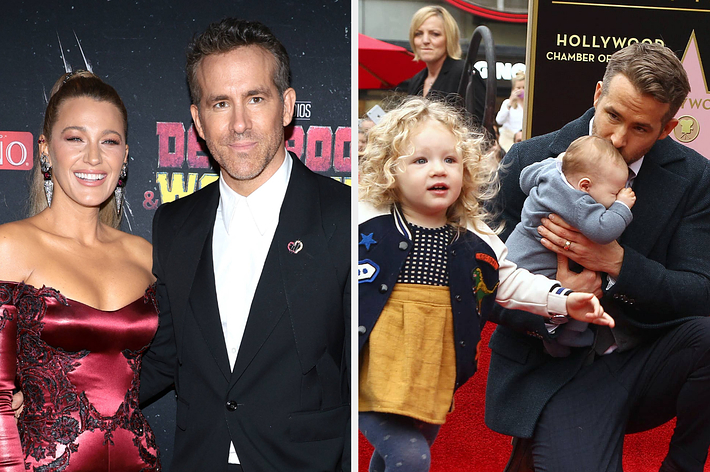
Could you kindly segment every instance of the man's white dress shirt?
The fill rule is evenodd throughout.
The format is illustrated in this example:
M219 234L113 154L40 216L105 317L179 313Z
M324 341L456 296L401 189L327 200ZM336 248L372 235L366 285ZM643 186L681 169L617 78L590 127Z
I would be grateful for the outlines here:
M290 155L286 152L284 162L268 180L248 196L242 196L229 187L222 178L219 179L220 199L215 220L212 244L215 285L221 322L231 370L235 363L258 282L279 221L279 214L289 182L292 166ZM229 463L238 464L239 460L233 444L230 444Z

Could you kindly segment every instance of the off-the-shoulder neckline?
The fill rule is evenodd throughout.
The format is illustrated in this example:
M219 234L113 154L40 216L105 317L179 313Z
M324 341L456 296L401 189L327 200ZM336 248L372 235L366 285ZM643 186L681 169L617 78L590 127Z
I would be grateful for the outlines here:
M75 299L69 298L61 294L60 291L48 286L44 286L40 289L33 285L24 282L10 281L0 281L0 285L6 284L9 285L22 285L29 288L35 292L39 292L43 290L51 290L69 302L81 305L95 311L105 313L113 313L118 312L144 299L145 295L155 286L155 282L147 287L143 295L121 307L113 310L103 310L95 307Z

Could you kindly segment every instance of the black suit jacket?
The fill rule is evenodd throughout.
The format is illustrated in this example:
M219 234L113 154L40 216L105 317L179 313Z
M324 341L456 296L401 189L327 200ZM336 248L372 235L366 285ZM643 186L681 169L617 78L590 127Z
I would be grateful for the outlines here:
M350 412L349 400L350 342L350 191L346 186L308 170L294 155L293 167L278 224L253 301L234 369L230 369L217 303L212 260L212 232L219 200L219 185L210 185L190 196L159 208L153 224L154 264L160 308L160 327L144 359L141 377L141 400L149 400L174 382L177 396L177 417L172 471L226 471L230 440L234 443L244 471L320 471L349 470ZM298 253L289 252L288 245L298 240L304 245Z
M464 70L465 60L457 60L447 56L438 75L429 92L427 98L444 100L453 106L464 107L464 100L458 93L459 84ZM476 74L473 79L473 84L475 103L473 114L476 123L480 123L483 118L485 103L485 95L486 87L485 82L481 79L480 74ZM424 68L423 70L398 85L395 90L399 91L403 91L411 95L422 95L424 82L428 74L428 69Z
M710 313L710 258L707 253L710 242L710 163L696 152L668 138L657 142L647 154L633 186L638 200L632 209L634 219L619 240L624 250L623 264L617 282L603 294L602 304L613 317L630 344L649 342L673 326ZM486 424L495 431L518 437L531 437L539 414L551 396L578 372L591 348L575 348L568 358L552 358L543 351L541 338L551 338L541 317L518 311L498 309L492 319L500 324L489 342L492 352L486 395ZM520 171L528 165L559 154L576 138L587 134L594 109L590 109L581 117L555 132L515 144L506 156L500 198L507 230L504 239L520 220L520 214L525 197L518 184Z
M463 72L464 61L451 58L447 56L437 77L431 88L428 96L434 94L431 92L437 92L445 96L452 93L457 93L461 76ZM428 73L428 68L424 69L397 86L398 89L406 91L410 95L421 95L423 91L423 85Z

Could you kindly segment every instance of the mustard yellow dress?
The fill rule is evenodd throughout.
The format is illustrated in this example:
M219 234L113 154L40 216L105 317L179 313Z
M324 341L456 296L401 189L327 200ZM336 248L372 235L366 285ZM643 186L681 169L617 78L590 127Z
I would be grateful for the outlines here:
M413 283L399 283L400 276L361 353L360 360L359 393L359 411L391 413L410 417L433 424L444 424L447 413L451 411L456 378L456 361L450 292L448 286ZM420 273L428 271L422 268L422 264L436 265L440 280L449 280L446 271L446 246L452 233L450 227L431 229L420 228L412 225L415 247L404 265L411 271ZM408 281L416 281L416 277L403 278Z

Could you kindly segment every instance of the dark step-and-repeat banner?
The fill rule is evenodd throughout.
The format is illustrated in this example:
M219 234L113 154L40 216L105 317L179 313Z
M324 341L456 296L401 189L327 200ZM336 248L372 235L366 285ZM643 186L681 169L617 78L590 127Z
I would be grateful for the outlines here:
M191 0L55 0L3 2L0 16L0 224L26 217L28 182L49 89L64 71L62 54L74 69L85 67L80 47L95 72L118 91L128 109L130 158L123 229L151 240L151 221L158 205L186 195L216 180L217 173L194 129L189 109L190 101L185 76L185 50L194 34L204 31L208 24L229 16L261 21L271 28L289 52L297 99L294 122L287 131L286 147L295 153L314 171L350 183L351 159L351 85L350 43L352 36L349 1L315 0L222 0L203 2ZM174 397L169 394L146 410L161 448L164 466L168 466L172 456L174 421Z
M693 0L658 0L604 1L531 0L529 10L527 65L528 79L526 136L536 136L558 129L568 122L580 116L592 105L596 82L602 79L609 56L626 45L636 42L660 43L672 49L681 59L688 74L692 90L677 115L680 123L670 136L710 158L710 93L706 79L710 70L710 2Z

